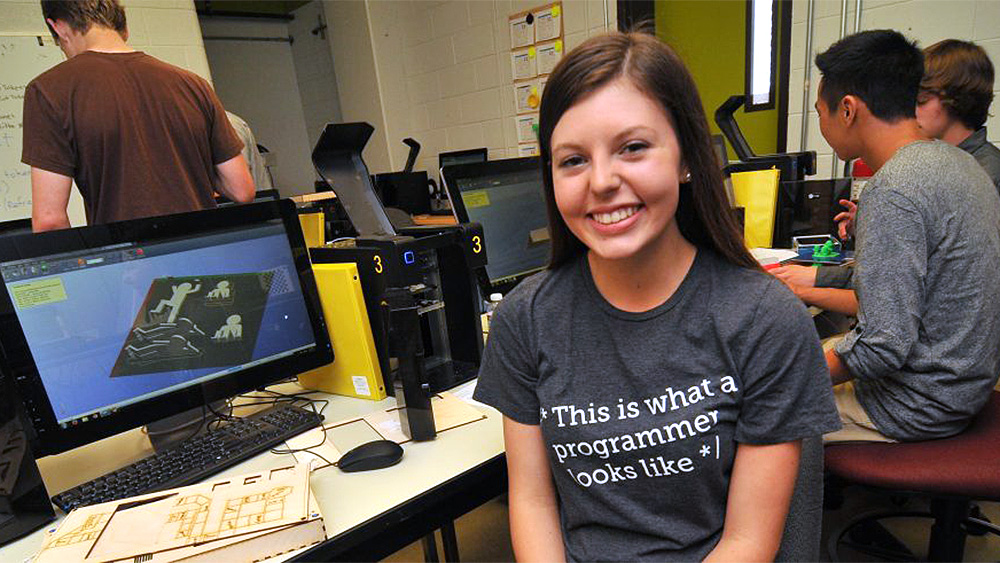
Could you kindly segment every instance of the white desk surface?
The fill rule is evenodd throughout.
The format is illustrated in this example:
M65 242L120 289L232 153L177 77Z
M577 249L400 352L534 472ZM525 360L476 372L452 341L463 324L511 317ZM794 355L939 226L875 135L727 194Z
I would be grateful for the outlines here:
M404 455L401 462L389 468L356 473L344 473L333 466L317 470L311 475L311 485L322 510L328 539L334 537L395 508L405 502L504 453L501 416L497 411L487 406L476 405L487 416L483 420L439 433L434 441L403 443ZM50 496L151 454L152 450L147 437L137 429L65 453L40 459L38 465ZM357 417L378 409L392 408L395 404L393 397L377 402L332 395L316 394L330 401L324 413L327 423ZM0 549L0 562L17 563L31 559L41 545L44 531L58 525L58 521ZM219 473L218 477L247 473L294 463L292 456L265 452ZM287 393L301 391L297 384L291 383L274 388ZM458 394L475 383L470 381L452 391ZM57 510L57 518L64 516Z

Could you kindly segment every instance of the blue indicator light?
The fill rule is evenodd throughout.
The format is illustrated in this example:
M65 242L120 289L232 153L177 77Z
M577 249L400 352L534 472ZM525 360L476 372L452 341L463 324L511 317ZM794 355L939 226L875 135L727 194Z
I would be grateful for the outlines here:
M415 256L413 251L405 251L403 255L403 257L404 263L409 264L413 264L415 261Z

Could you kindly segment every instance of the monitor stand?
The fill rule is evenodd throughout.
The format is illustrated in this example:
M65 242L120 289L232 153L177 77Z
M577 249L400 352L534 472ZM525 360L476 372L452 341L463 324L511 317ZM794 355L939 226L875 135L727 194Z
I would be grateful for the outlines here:
M190 438L204 431L207 421L211 420L213 410L219 412L226 407L226 400L221 400L204 407L197 407L150 423L145 426L145 430L153 447L154 451L158 452L169 449Z

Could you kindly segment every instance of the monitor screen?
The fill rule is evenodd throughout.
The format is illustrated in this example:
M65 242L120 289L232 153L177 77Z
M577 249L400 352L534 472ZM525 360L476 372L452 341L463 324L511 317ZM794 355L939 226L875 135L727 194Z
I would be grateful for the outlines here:
M259 202L280 199L280 194L277 190L272 188L272 189L257 190L254 195L252 202ZM231 200L226 196L218 193L215 197L216 205L221 206L236 205L237 203Z
M443 169L445 184L458 220L462 222L479 222L483 228L487 257L486 273L491 290L497 290L545 267L549 260L550 244L540 165L537 156L447 167Z
M0 270L5 288L0 297L0 341L39 436L41 454L54 453L144 424L184 410L268 384L333 360L293 202L278 201L4 239L0 243Z
M486 148L472 149L439 153L439 169L448 166L452 166L462 164L485 162L488 160L488 153Z
M0 237L31 233L32 231L31 218L24 218L22 219L18 219L0 222Z
M834 179L781 182L777 197L775 222L772 246L776 248L791 248L792 238L797 236L837 234L837 226L833 219L842 209L838 201L850 198L851 180L846 178Z

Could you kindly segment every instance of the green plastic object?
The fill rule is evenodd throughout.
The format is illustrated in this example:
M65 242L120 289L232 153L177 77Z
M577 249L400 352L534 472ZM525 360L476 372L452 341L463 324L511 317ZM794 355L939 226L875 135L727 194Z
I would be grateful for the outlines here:
M829 240L820 247L814 250L813 257L817 259L824 258L834 258L839 257L839 253L834 249L834 242L831 240Z

